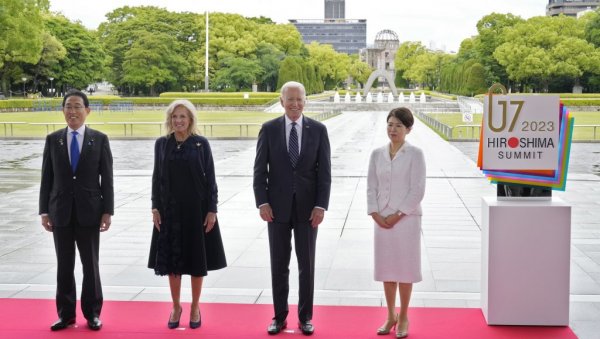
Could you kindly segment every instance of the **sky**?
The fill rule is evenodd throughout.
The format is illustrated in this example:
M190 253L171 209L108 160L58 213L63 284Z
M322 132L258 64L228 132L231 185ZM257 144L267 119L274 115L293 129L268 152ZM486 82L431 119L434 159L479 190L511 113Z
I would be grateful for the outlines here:
M387 29L396 32L401 43L407 41L419 41L428 47L449 51L457 51L462 40L477 34L476 23L484 16L493 12L500 13L511 13L525 19L535 16L544 16L548 0L423 0L419 1L411 0L345 0L346 19L367 19L367 44L372 45L378 32ZM290 19L324 19L324 0L143 0L95 0L91 1L73 0L50 0L50 9L55 12L60 12L72 21L79 21L88 28L95 29L105 20L105 14L117 8L125 6L155 6L176 12L217 12L236 13L248 17L266 16L278 23L288 23Z

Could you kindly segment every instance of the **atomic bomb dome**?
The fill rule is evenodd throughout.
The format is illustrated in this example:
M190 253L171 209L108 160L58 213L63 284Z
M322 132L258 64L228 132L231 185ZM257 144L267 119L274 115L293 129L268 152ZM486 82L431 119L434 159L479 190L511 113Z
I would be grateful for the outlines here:
M399 40L398 36L394 31L386 29L378 32L376 36L374 44L376 49L389 50L396 50L399 46Z

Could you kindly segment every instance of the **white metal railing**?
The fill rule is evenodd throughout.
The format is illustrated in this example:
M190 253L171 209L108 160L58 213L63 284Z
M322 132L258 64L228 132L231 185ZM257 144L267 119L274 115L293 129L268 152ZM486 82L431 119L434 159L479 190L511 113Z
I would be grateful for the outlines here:
M457 101L460 108L461 113L464 113L479 114L483 113L483 104L480 100L470 97L461 96L457 96Z

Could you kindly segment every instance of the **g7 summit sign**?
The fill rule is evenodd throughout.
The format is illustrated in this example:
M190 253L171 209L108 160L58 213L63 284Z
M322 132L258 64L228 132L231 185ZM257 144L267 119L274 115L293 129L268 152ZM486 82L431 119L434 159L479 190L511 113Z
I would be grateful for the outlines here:
M484 104L482 145L483 149L483 170L552 170L556 169L559 156L558 148L560 127L559 96L536 95L490 95L485 97Z

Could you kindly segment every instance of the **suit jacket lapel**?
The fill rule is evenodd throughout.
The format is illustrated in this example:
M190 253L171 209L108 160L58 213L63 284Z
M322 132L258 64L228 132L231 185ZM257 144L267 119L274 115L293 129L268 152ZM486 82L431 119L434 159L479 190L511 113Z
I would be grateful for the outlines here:
M298 162L302 161L303 156L305 153L310 133L310 125L308 120L303 115L302 120L303 118L302 128L301 147L299 155Z
M281 140L283 146L282 149L283 156L287 159L291 166L291 161L289 156L286 135L286 121L284 116L281 116L279 120L281 136L280 140Z
M89 127L85 127L84 137L82 143L80 155L79 164L81 164L87 157L86 155L92 150L93 136L93 131L90 130ZM78 165L79 169L80 165Z
M70 168L70 162L68 150L68 140L67 138L68 128L64 128L62 132L58 137L56 141L56 144L59 149L59 153L64 160L63 160L66 164L66 168Z

